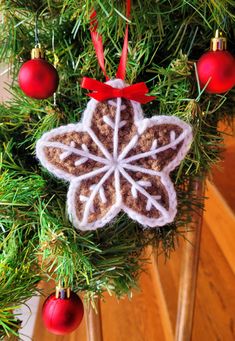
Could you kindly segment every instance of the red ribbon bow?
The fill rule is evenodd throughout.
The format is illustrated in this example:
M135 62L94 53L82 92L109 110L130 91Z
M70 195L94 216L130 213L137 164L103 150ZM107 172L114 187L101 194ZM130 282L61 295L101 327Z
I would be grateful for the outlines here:
M144 82L137 83L127 87L123 88L115 88L109 85L88 77L83 77L81 87L94 91L88 94L87 95L99 101L103 101L108 99L113 98L121 97L129 100L133 100L143 104L147 103L155 99L155 96L145 96L148 92L148 88Z

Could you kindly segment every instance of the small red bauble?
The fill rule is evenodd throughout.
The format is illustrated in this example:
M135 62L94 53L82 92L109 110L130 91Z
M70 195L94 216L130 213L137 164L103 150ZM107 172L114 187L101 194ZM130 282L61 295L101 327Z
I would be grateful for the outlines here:
M211 78L207 86L205 91L209 93L223 93L231 89L235 84L235 60L233 56L227 51L209 51L201 56L197 64L197 68L201 89L205 86L209 79Z
M19 72L18 79L20 87L25 94L30 97L36 99L45 99L53 95L57 88L58 87L59 79L57 71L52 64L51 64L44 59L40 58L41 54L41 49L36 48L32 50L33 59L30 60L23 64ZM35 49L37 53L35 55Z
M43 305L42 312L42 317L45 325L49 332L58 335L65 335L70 333L76 329L80 324L82 320L84 313L83 303L77 294L71 291L69 297L64 294L62 289L60 292L60 297L57 298L56 293L51 294L46 300Z
M226 49L226 38L222 36L222 34L219 35L219 31L217 29L215 37L211 41L211 51L208 52L202 55L198 61L197 66L197 70L199 78L201 88L203 88L209 80L208 86L207 84L205 91L209 93L213 93L218 94L223 93L231 89L235 84L235 59Z

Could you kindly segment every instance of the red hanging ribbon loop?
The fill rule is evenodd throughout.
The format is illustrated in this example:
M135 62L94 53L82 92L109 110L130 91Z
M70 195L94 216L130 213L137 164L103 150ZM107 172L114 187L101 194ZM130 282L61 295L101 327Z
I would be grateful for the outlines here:
M90 32L94 48L95 48L97 59L100 66L103 72L106 79L106 81L110 79L109 78L107 75L105 67L104 54L103 47L102 36L98 33L97 29L98 27L98 23L96 15L96 11L93 11L90 17Z
M84 77L81 86L94 92L87 95L99 101L103 101L111 98L115 98L120 97L125 98L129 100L133 100L143 104L147 103L155 99L155 96L145 96L148 92L148 88L144 82L134 84L121 89L113 87L109 85L87 77ZM96 13L97 12L93 11L90 17L90 32L93 43L95 49L98 62L106 78L106 82L109 78L106 72L105 66L104 51L103 47L102 36L97 32L98 27L98 23ZM125 79L127 61L128 51L128 34L129 26L127 22L125 31L124 42L116 77L123 80ZM131 0L126 0L126 17L128 20L130 16L131 6Z
M103 101L108 99L113 98L121 97L129 100L133 100L143 104L147 103L155 99L155 96L145 96L148 92L148 88L144 82L137 83L120 89L118 88L114 88L109 85L88 77L84 77L82 81L81 87L93 91L93 92L86 95L93 98L99 101Z
M127 61L128 51L128 36L129 26L127 22L125 31L124 42L122 52L118 68L116 75L116 77L121 79L124 80L125 78ZM130 16L131 6L131 0L127 0L126 5L126 16L128 20Z

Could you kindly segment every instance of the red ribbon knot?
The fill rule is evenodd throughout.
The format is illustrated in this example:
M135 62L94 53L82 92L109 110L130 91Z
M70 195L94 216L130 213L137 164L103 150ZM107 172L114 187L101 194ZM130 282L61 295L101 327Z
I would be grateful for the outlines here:
M147 103L155 99L155 96L145 96L148 92L148 88L144 82L137 83L123 88L115 88L109 85L88 77L83 77L81 87L94 92L87 94L89 96L99 101L103 101L108 99L120 97L123 98L136 101L142 104Z

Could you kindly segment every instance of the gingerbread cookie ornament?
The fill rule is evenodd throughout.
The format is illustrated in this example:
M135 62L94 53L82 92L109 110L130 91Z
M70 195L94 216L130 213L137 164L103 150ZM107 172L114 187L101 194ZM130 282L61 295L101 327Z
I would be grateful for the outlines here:
M176 117L164 116L154 116L150 118L144 118L140 103L119 97L100 102L94 99L90 100L83 115L82 122L77 124L71 124L54 129L44 134L37 144L36 153L43 166L56 176L70 182L67 200L68 211L71 222L77 228L81 230L93 230L104 226L115 218L120 211L124 211L130 217L146 227L162 226L173 221L177 211L177 202L174 187L170 179L169 174L180 162L185 156L190 146L192 138L191 126ZM123 89L127 86L122 80L116 79L105 83L116 89Z

